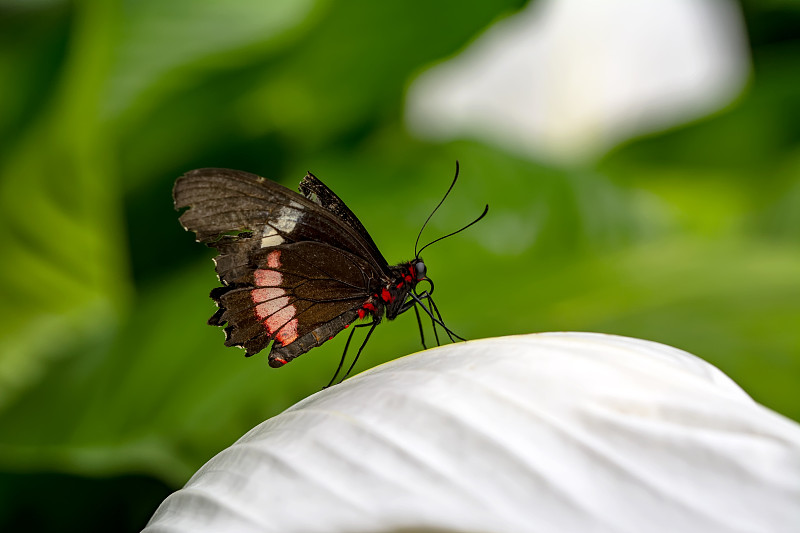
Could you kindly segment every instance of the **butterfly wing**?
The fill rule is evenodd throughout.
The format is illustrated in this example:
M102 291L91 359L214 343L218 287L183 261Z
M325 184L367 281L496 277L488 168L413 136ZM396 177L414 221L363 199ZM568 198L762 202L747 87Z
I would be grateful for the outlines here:
M190 207L180 218L183 227L196 233L198 240L218 249L220 253L215 259L217 272L224 286L211 292L220 309L208 322L213 325L225 326L227 346L242 346L249 355L259 352L274 340L269 357L271 366L279 366L328 340L356 319L358 310L386 274L388 267L366 231L340 199L314 177L315 197L325 199L324 203L316 202L269 180L245 172L222 169L200 169L188 173L176 181L174 196L176 208ZM347 210L349 221L340 217L341 205ZM338 205L338 212L329 207Z
M309 241L322 242L351 253L366 260L375 270L388 271L387 263L359 222L362 232L338 217L336 213L281 185L253 174L236 170L207 168L190 171L176 181L173 193L176 209L190 207L179 218L184 228L196 233L198 241L220 250L220 255L216 258L218 275L223 283L233 283L246 272L245 265L249 256L259 250L294 242ZM317 179L325 198L334 197L343 206L341 201Z
M388 263L378 249L370 235L356 216L336 194L325 185L315 176L309 172L303 179L299 186L300 192L307 198L334 214L337 218L345 223L359 235L363 241L369 245L373 256L377 258L382 267L388 268Z
M218 288L212 294L219 306L218 312L209 320L209 324L221 326L226 323L226 346L243 346L249 356L264 349L270 341L274 340L269 356L270 366L280 366L311 349L324 343L357 319L357 311L369 296L369 288L374 280L374 272L363 260L352 254L323 243L300 242L280 246L257 253L253 260L253 267L246 283Z

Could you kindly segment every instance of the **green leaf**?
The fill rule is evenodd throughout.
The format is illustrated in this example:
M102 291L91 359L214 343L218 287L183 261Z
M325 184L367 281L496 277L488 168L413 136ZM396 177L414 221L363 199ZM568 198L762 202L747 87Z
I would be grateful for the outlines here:
M144 107L153 106L154 101L173 91L184 90L208 73L246 65L255 58L291 39L291 32L307 17L318 2L314 0L279 0L267 2L256 0L181 0L166 2L155 0L123 2L121 16L125 18L118 37L117 60L111 78L108 105L111 114L142 112Z
M93 9L78 12L75 33L62 77L40 115L17 136L7 158L0 163L0 239L4 244L4 259L1 268L3 305L0 317L0 409L22 390L40 380L52 360L62 357L73 347L90 339L98 343L105 342L124 308L130 292L118 192L113 170L107 156L109 139L101 132L98 119L99 86L108 64L105 43L107 27L92 23L107 16L107 9Z

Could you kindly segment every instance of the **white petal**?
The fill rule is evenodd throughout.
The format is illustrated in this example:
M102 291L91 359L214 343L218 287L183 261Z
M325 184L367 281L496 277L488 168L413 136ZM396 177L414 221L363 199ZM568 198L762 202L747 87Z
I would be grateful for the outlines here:
M554 159L593 158L628 138L688 122L724 107L744 89L750 69L746 30L737 4L726 0L548 0L532 3L518 14L498 22L455 57L423 73L409 88L406 117L411 130L421 137L437 139L472 137L539 158Z
M597 334L553 333L481 340L445 346L393 361L310 397L260 425L208 462L184 487L165 500L152 519L146 532L333 531L614 531L639 532L796 531L800 521L800 426L757 404L719 370L686 352L651 342Z

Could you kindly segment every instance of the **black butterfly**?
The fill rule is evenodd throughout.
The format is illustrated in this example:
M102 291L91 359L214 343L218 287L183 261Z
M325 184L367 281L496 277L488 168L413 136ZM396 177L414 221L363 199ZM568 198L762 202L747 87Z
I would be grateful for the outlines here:
M352 326L343 355L331 384L342 367L355 328L371 326L347 374L351 371L371 334L384 315L391 320L411 308L415 309L424 348L425 344L418 304L431 318L437 343L436 325L441 326L451 339L460 338L446 327L432 298L433 284L427 276L426 267L415 248L415 259L393 266L389 265L362 224L342 200L309 172L299 185L300 194L257 175L237 170L207 168L190 171L176 181L173 194L176 209L189 208L179 217L183 228L196 233L197 240L217 249L216 271L223 286L212 290L211 295L220 309L207 321L210 325L225 326L226 345L244 347L247 356L258 353L274 340L268 357L270 366L278 367L333 338L337 333ZM425 246L463 230L481 219L488 212L488 204L482 215L470 224ZM429 284L428 290L420 293L415 289L422 280ZM458 163L456 177L432 216L452 189L458 176ZM370 319L367 323L353 324L360 319Z

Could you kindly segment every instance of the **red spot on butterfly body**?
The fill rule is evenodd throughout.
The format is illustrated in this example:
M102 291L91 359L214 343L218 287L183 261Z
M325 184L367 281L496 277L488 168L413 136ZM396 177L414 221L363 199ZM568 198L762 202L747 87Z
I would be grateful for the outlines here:
M368 312L371 313L376 313L377 309L373 303L368 301L362 305L362 306L357 312L359 319L365 318Z
M270 366L276 367L285 365L288 361L285 360L281 358L276 358L269 362L272 364Z
M404 282L400 281L402 282L399 282L396 286L396 288L401 289L404 284Z
M394 299L390 292L387 288L383 287L381 291L381 298L383 301L388 303Z

